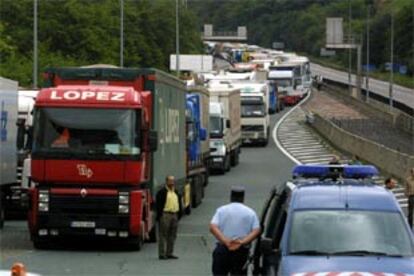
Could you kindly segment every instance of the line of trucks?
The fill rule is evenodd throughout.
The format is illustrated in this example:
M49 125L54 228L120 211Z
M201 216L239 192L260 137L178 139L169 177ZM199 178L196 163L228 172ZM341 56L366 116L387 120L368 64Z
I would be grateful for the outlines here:
M31 106L19 91L17 82L0 78L1 128L0 159L1 167L1 221L3 225L5 209L17 202L27 202L29 227L32 240L37 248L45 247L62 236L91 236L129 242L136 248L140 248L144 241L156 241L154 212L156 192L165 185L166 176L175 175L177 191L182 195L184 210L188 214L202 202L210 171L216 169L225 171L238 163L240 151L240 94L222 91L212 92L201 86L186 87L184 82L170 75L155 69L96 67L80 68L50 68L44 72L45 86L34 95ZM26 117L23 123L23 111L18 110L20 106L26 106ZM217 124L218 128L211 132L210 124ZM217 146L225 140L229 148ZM221 159L222 167L215 167L217 159ZM23 131L19 134L19 125Z
M187 215L202 202L210 173L217 171L224 174L239 163L242 144L255 142L263 146L268 144L270 128L269 114L282 109L286 97L270 79L270 71L266 69L242 70L235 68L226 72L214 73L203 73L195 77L200 85L187 85L181 80L161 71L150 68L121 68L110 66L89 66L85 67L50 68L43 73L44 87L38 91L19 90L18 83L4 78L0 78L0 170L0 227L4 224L5 210L26 209L31 238L36 248L45 248L56 240L67 236L99 238L127 242L139 250L145 241L156 242L155 195L165 184L166 175L175 175L177 192L181 194L183 209Z

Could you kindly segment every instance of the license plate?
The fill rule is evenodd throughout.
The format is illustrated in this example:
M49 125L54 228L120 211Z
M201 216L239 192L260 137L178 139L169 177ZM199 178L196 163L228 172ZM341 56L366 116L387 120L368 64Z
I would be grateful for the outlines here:
M223 160L220 158L213 158L213 161L216 162L220 162Z
M95 228L95 222L91 221L72 221L71 223L71 227L76 228Z
M258 134L256 133L244 133L246 134L242 135L243 138L248 139L256 139L258 138Z

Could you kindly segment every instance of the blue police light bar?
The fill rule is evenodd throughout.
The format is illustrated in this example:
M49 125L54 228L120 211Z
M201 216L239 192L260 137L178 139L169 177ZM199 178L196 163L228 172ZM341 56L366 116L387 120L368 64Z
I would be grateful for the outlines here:
M296 165L292 171L293 177L316 178L334 177L333 176L339 177L340 176L344 178L353 178L357 179L364 178L369 178L379 174L377 168L371 165Z
M344 167L344 169L343 176L347 178L370 178L379 174L378 170L375 166L369 165L350 165L352 166L348 166Z

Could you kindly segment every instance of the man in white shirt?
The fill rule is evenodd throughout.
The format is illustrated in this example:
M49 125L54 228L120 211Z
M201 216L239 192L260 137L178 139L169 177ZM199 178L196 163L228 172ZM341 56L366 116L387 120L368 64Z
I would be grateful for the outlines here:
M228 275L229 272L232 275L247 275L247 267L245 267L249 254L250 244L261 232L258 218L254 210L243 204L244 200L244 188L240 187L233 187L231 193L231 203L218 208L211 221L210 226L210 232L217 238L217 244L213 254L213 260L212 269L213 275Z

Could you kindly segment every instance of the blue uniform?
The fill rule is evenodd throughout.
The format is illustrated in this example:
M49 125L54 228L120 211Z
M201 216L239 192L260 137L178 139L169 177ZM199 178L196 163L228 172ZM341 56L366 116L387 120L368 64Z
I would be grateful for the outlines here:
M210 223L216 225L224 236L230 239L242 239L254 230L259 228L260 226L258 218L256 214L252 209L241 203L233 202L217 209ZM249 249L248 247L242 247L235 251L229 251L225 245L218 243L213 253L213 265L212 269L214 275L226 275L230 273L233 275L245 275L247 271L244 267L248 257Z
M260 226L258 218L256 214L252 209L241 203L234 202L223 206L217 209L216 212L211 221L211 223L217 225L220 230L227 238L234 239L242 239L255 229L258 229Z

